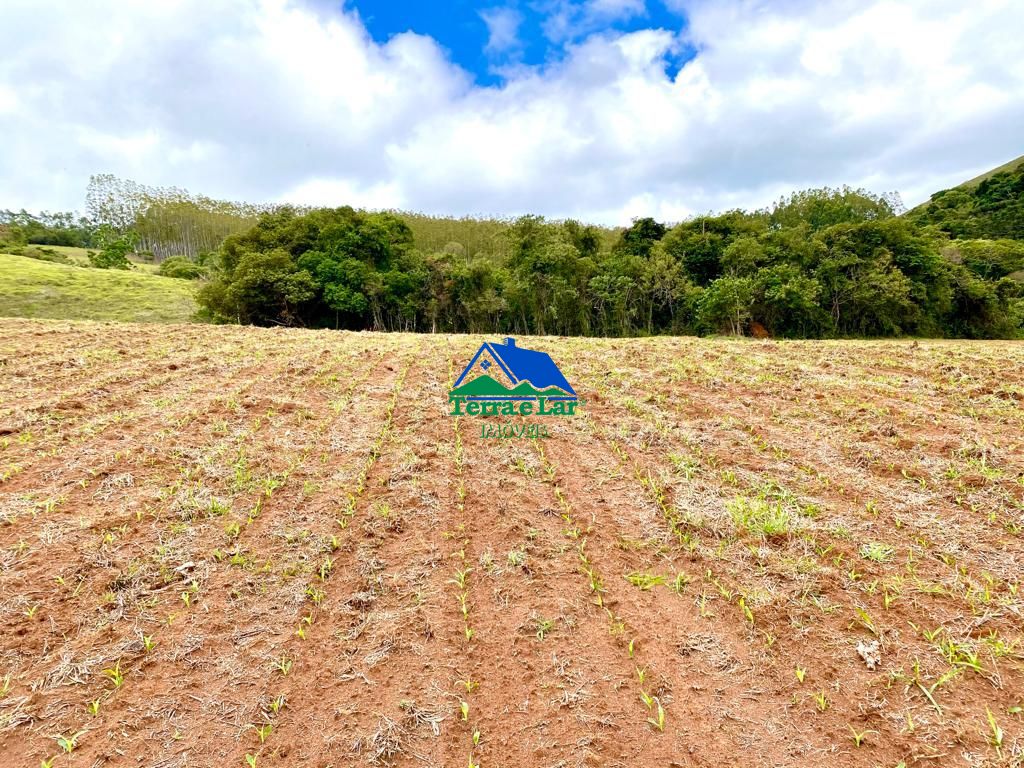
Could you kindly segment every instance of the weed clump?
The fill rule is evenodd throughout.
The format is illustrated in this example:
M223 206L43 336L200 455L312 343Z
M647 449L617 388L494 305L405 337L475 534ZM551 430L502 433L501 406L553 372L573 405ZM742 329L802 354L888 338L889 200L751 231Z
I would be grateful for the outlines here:
M738 497L727 504L727 508L739 533L751 533L767 539L784 537L789 535L794 527L792 515L778 503L770 503L761 499L753 499Z

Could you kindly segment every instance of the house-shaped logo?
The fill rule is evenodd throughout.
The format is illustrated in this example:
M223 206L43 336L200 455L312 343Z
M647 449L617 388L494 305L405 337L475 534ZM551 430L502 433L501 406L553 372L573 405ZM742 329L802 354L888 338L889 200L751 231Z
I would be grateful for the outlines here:
M573 415L578 402L576 392L547 353L518 346L514 338L508 337L501 343L484 342L455 382L449 396L451 415Z

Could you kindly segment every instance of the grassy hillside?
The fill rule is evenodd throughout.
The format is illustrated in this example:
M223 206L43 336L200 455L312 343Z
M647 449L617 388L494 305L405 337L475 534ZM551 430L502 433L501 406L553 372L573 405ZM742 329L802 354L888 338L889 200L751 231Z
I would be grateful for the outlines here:
M1024 155L1017 158L990 170L958 185L957 189L969 189L977 186L982 182L1000 173L1013 171L1024 164Z
M88 254L97 250L70 246L48 245L28 245L23 247L27 254L29 250L46 252L51 251L77 265L86 266L90 264ZM142 261L132 256L129 256L137 272L148 274L155 274L160 266L147 261Z
M21 256L0 253L0 316L15 317L152 322L188 322L196 310L194 282L156 276L142 271L99 270L46 262Z

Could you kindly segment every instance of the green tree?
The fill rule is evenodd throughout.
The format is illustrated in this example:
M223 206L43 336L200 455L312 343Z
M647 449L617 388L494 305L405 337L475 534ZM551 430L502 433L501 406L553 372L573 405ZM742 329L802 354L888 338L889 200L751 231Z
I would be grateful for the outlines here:
M723 249L721 256L721 264L726 274L734 276L749 276L754 274L767 258L764 248L756 237L749 235L745 235L736 238Z
M119 233L108 225L102 225L97 233L97 238L100 248L99 253L89 253L89 259L92 267L100 269L116 269L131 270L133 266L128 257L134 250L138 238L133 231L129 230Z
M754 300L754 283L751 278L726 276L716 279L701 295L698 308L698 318L701 325L712 332L727 332L733 335L742 335L747 323L751 320Z
M288 252L280 248L267 251L240 250L229 281L218 280L199 291L199 302L213 314L215 319L262 325L293 325L301 322L303 305L315 297L318 285L310 273L298 267Z
M824 230L839 224L850 224L888 219L902 211L902 205L897 195L875 195L864 190L843 187L814 189L794 193L776 203L770 215L771 223L776 227L790 228L804 224L813 232Z
M753 316L774 336L805 338L822 335L829 331L828 316L821 308L822 287L816 279L808 275L795 265L783 263L759 270L754 277L754 299Z

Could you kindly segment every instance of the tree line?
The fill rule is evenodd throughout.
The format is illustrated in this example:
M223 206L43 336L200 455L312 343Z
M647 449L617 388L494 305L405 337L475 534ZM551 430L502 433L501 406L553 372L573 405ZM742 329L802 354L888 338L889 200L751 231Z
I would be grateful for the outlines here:
M223 201L190 193L180 188L146 186L108 174L90 176L86 197L86 209L91 221L109 226L120 232L131 230L135 234L137 249L157 262L173 256L182 256L195 261L216 250L227 236L247 229L254 224L260 214L272 210L274 206Z
M11 246L40 245L78 247L92 247L95 243L97 225L91 219L68 212L44 212L32 214L24 210L16 212L9 210L0 210L0 245Z
M435 217L398 211L368 212L347 207L324 209L222 202L174 188L152 188L108 175L91 177L86 199L87 216L0 212L0 241L100 248L90 256L94 266L130 268L129 256L161 262L161 274L194 279L208 277L198 294L203 318L211 321L355 329L617 336L728 333L802 338L911 335L985 338L1021 336L1024 316L1024 164L995 174L974 186L939 192L926 204L904 214L898 198L845 188L800 191L765 209L698 216L674 225L642 217L623 229L531 216L509 219Z
M207 317L216 321L356 329L618 336L663 334L752 333L798 338L913 335L991 338L1019 336L1024 316L1024 241L955 240L936 228L900 214L898 200L845 188L813 190L794 194L766 210L703 216L672 226L645 217L618 231L527 215L496 227L471 250L457 240L457 230L435 238L428 248L413 230L418 223L393 212L369 213L348 207L303 211L284 207L262 214L252 228L224 239L213 278L198 294Z

